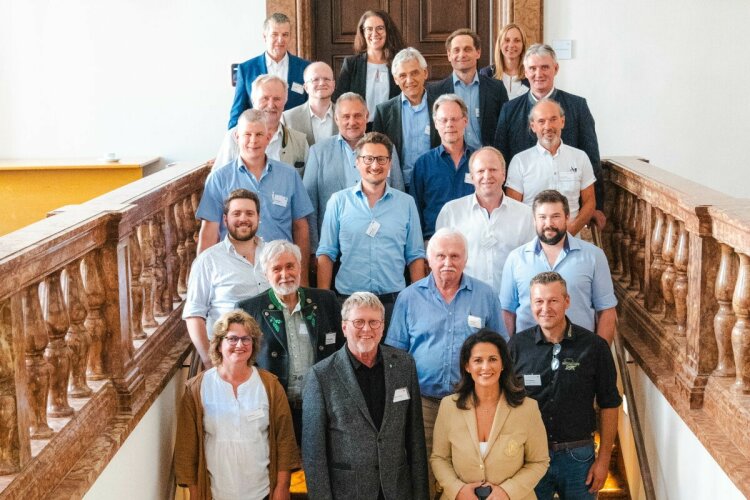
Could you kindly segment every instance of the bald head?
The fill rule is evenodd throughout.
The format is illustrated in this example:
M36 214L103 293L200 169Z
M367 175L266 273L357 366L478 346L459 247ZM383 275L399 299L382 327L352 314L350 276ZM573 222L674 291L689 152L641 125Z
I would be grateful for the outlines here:
M327 100L329 101L335 89L335 82L333 72L330 66L324 62L319 61L312 63L306 67L303 74L305 90L312 99Z
M549 99L541 99L532 109L529 116L530 129L535 133L540 144L549 151L555 153L561 142L561 134L565 124L565 120L564 113L560 105L556 101Z

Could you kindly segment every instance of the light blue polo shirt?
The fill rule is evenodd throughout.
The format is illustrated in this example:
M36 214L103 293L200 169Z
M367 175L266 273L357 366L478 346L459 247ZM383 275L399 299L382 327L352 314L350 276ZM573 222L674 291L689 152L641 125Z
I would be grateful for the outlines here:
M465 142L471 149L475 150L479 149L483 146L481 140L481 126L479 122L480 104L479 74L476 71L473 81L467 86L454 72L452 75L454 86L454 92L461 97L467 107L469 117L467 126L464 133Z
M427 102L427 92L425 91L421 102L416 106L412 106L409 100L402 92L400 97L402 106L401 111L403 144L402 145L403 162L402 167L404 182L407 187L410 185L412 173L416 162L419 157L431 149L431 136L430 117Z

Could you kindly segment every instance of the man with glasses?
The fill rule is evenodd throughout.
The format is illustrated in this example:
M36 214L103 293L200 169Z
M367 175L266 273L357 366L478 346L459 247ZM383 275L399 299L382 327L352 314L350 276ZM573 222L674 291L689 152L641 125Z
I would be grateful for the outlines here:
M288 110L283 113L283 120L288 128L304 133L310 146L334 135L339 131L334 120L334 109L332 97L335 87L335 82L332 69L329 65L323 62L314 62L307 67L304 72L304 87L309 97L307 102Z
M537 237L509 254L503 269L500 296L506 328L510 334L530 328L535 325L530 308L530 280L537 274L544 271L555 271L567 280L571 305L568 314L572 322L596 333L611 344L615 331L617 302L606 256L599 247L575 237L567 232L570 211L567 198L556 190L546 190L539 193L534 199L532 206Z
M237 307L244 310L256 320L263 334L263 341L256 360L258 365L276 375L286 392L292 412L295 434L299 445L301 436L302 408L302 391L307 373L311 366L332 354L342 346L344 342L341 326L339 305L333 292L300 286L301 270L301 253L299 247L285 240L275 240L266 244L259 258L260 264L271 287L265 292L238 302Z
M462 272L467 262L467 243L465 237L456 229L443 228L437 231L430 240L427 247L428 260L431 270L430 275L406 288L399 296L396 302L386 340L386 344L409 352L415 359L422 398L422 411L428 456L431 452L434 426L441 399L453 393L460 378L458 363L460 349L466 338L484 328L503 333L500 304L497 295L490 286ZM434 494L434 479L430 469L430 489Z
M420 391L414 361L407 353L380 343L384 328L384 307L377 297L367 292L356 292L346 299L342 308L342 329L346 338L346 345L333 355L313 366L308 375L303 393L303 425L302 452L309 498L316 499L352 499L363 498L428 500L427 457L420 402Z
M602 338L568 319L566 312L571 302L565 279L557 272L543 272L533 277L530 288L531 309L537 325L518 333L511 338L509 347L517 375L522 376L527 394L537 401L545 424L550 454L550 467L535 489L536 496L541 500L551 500L556 492L560 498L593 499L605 482L617 429L618 409L622 401L616 385L617 374L608 344ZM597 422L594 401L600 409L600 443L598 456L595 452L593 437Z
M424 238L429 239L435 231L435 222L440 211L447 202L474 193L474 187L469 170L469 158L473 152L464 141L464 134L468 121L467 108L463 100L457 94L443 94L433 104L433 116L442 143L418 158L412 173L412 181L409 188L410 194L414 197L420 217L421 226Z
M334 262L340 258L341 264L335 279L335 290L344 299L356 291L368 291L376 294L385 307L385 319L387 324L397 295L405 286L404 270L407 265L411 281L415 282L425 276L424 261L424 248L416 205L410 196L387 185L386 180L390 172L392 144L386 135L374 132L365 135L356 146L356 163L361 181L354 186L335 193L328 202L322 226L320 240L317 251L318 277L318 287L326 289L331 288Z

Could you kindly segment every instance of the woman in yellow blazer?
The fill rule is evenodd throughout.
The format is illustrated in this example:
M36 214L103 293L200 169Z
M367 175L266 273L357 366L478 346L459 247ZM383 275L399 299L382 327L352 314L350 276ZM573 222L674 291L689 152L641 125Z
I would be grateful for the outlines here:
M478 499L476 488L483 487L489 492L488 500L509 499L535 499L534 488L549 467L549 455L545 429L536 401L525 396L524 386L520 385L515 375L506 342L499 334L488 330L483 330L467 338L460 351L460 364L462 377L457 386L457 393L442 399L435 425L433 446L430 461L434 475L443 489L442 499Z

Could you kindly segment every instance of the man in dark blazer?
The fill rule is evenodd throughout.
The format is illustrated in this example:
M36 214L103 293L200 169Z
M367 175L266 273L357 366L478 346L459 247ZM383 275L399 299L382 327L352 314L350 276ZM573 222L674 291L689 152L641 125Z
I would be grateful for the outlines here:
M263 32L263 37L266 48L264 53L240 64L237 69L237 75L235 95L230 114L228 129L234 127L237 123L239 116L243 111L252 107L251 98L251 85L260 74L273 74L280 77L288 82L288 96L285 109L290 109L303 103L308 99L303 87L304 81L303 74L304 70L310 62L289 53L287 47L291 34L291 20L283 13L274 13L264 21Z
M481 55L481 40L474 31L464 28L453 31L446 40L447 55L454 72L444 79L428 86L428 93L433 99L445 94L458 94L467 105L469 122L465 132L466 143L473 151L493 144L497 122L502 107L508 100L507 92L501 80L483 76L478 73L478 62Z
M334 293L328 290L300 287L301 255L299 247L285 240L275 240L265 244L260 256L260 263L271 286L269 290L251 298L240 301L236 306L252 316L258 323L263 334L263 341L256 360L257 365L275 374L286 391L292 412L295 434L299 444L301 435L302 407L302 390L307 372L312 365L337 351L344 343L341 327L339 305Z
M332 356L314 366L308 375L304 391L302 452L309 497L317 500L338 499L371 500L415 500L428 498L427 467L421 408L421 399L414 360L407 353L379 343L383 335L384 308L376 296L368 292L355 292L343 303L342 316L346 345Z
M392 64L392 72L395 80L402 92L395 97L377 106L372 131L383 133L390 138L400 158L405 185L408 189L411 179L411 173L418 157L440 144L440 138L435 128L432 116L432 106L435 100L426 90L425 85L428 75L426 59L415 49L410 47L400 51L395 57ZM406 119L402 120L402 113L407 113Z
M528 93L510 101L502 108L495 133L494 146L500 150L508 165L516 154L532 147L537 143L537 137L530 129L528 120L531 110L538 100L546 97L559 103L564 112L565 124L562 134L562 142L567 145L585 151L591 162L596 180L594 185L596 198L596 210L593 217L599 227L603 229L606 219L602 211L604 200L604 184L594 120L585 99L555 88L554 80L559 68L554 50L548 44L533 44L527 51L524 57L525 72L531 88Z

